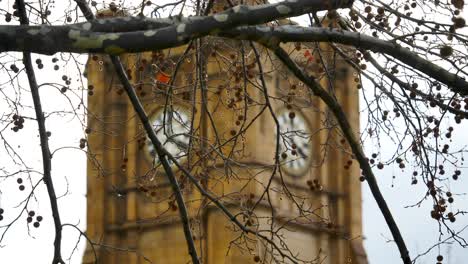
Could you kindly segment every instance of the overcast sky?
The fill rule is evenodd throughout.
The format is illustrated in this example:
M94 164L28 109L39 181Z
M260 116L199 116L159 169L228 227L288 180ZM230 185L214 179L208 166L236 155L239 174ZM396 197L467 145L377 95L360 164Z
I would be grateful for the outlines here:
M383 171L375 170L381 190L399 226L412 257L423 253L438 242L438 223L429 216L432 209L432 201L425 201L421 207L404 208L407 206L415 204L424 197L427 187L423 184L411 185L411 171L410 167L403 171L396 164L392 166L386 166ZM397 247L393 242L387 242L393 238L367 185L363 183L363 222L365 241L365 247L371 264L392 264L401 262ZM444 263L451 264L465 263L468 258L468 249L462 249L457 243L450 246L446 245L440 248L440 252L445 256ZM468 130L468 126L466 122L461 126L457 128L458 133L454 136L452 146L457 147L466 146L468 142L465 134ZM467 191L468 181L465 177L461 177L458 181L450 187L453 193L463 194ZM436 257L439 253L437 246L428 254L416 263L436 263ZM456 196L456 208L467 211L468 207L468 198L464 195ZM383 144L381 150L389 156L395 148L394 144L385 145L392 141L382 140ZM466 216L457 218L455 227L459 229L468 225L468 220ZM375 148L371 142L365 142L366 151ZM468 229L461 234L461 236L468 240ZM467 175L468 171L465 167L462 171L462 175ZM362 124L366 119L361 115Z

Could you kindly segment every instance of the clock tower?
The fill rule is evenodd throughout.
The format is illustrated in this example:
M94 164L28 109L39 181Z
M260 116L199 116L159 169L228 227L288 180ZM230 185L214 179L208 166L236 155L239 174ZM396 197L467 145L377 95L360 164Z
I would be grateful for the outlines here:
M161 51L121 56L129 77L143 104L156 134L165 147L200 183L207 192L216 197L231 214L254 233L244 233L218 208L199 192L175 165L171 163L185 198L197 251L202 263L367 263L362 244L361 211L361 196L358 167L335 122L323 103L300 82L265 48L248 43L218 38L206 38L190 45ZM160 263L174 264L191 262L174 197L159 160L117 78L107 56L95 55L90 57L87 66L88 90L88 126L87 131L88 170L88 198L87 234L94 244L87 246L83 263ZM358 75L326 45L297 43L283 46L299 66L317 78L341 102L355 131L359 131L358 92L356 88Z

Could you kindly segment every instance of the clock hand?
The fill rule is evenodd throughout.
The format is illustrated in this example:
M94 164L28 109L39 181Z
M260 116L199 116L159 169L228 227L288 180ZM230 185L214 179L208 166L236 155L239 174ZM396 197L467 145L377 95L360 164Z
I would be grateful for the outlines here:
M302 158L306 159L308 156L303 152L302 148L297 148L298 153L302 156Z

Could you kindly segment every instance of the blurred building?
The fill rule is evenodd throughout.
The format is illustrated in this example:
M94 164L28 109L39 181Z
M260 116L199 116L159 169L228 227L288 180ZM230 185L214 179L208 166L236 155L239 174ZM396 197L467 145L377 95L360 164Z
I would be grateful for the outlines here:
M358 167L326 107L315 97L278 61L262 47L255 46L260 58L263 74L260 70L250 43L217 38L205 38L203 42L163 51L121 56L128 74L160 139L171 154L178 157L180 162L243 223L260 234L270 237L286 256L309 263L368 263L362 244L361 193ZM92 55L87 63L88 93L88 110L87 149L89 154L87 170L87 236L97 244L87 246L83 263L112 263L157 263L174 264L191 263L176 204L163 170L121 85L108 58L100 55ZM244 234L213 204L200 194L188 180L173 166L186 200L191 219L190 223L202 263L294 263L282 255L270 244L252 234ZM322 85L334 93L343 106L355 131L359 131L359 102L355 72L327 45L297 43L283 46L299 66L317 77ZM277 138L281 170L273 175ZM278 138L276 121L281 127Z

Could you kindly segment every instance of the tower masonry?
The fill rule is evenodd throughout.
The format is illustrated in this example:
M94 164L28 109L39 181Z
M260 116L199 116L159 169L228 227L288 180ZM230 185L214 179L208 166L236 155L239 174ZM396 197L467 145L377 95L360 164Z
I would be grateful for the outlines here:
M236 263L322 263L326 264L367 263L362 244L361 187L359 180L359 167L353 159L337 125L323 103L265 48L256 44L220 38L205 38L185 46L159 51L121 56L129 77L159 138L169 153L212 195L252 233L243 232L226 214L199 192L175 164L171 164L184 196L190 219L190 225L201 262L207 264ZM182 225L172 191L164 171L122 86L108 57L101 55L91 55L87 63L88 95L87 236L96 244L87 246L83 263L116 263L137 264L150 263L181 264L190 262ZM282 45L295 62L334 94L345 110L355 132L359 132L359 99L354 70L328 45L311 43L295 43Z

